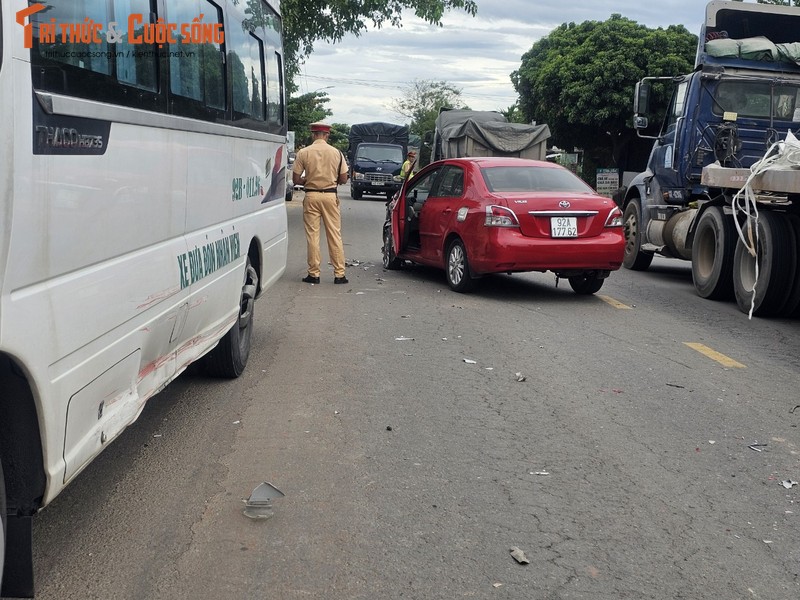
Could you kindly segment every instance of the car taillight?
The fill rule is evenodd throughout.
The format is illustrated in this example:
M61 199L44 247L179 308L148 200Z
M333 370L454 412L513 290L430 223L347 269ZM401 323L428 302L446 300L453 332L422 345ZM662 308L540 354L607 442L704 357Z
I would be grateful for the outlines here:
M486 206L485 226L498 227L519 227L519 223L515 214L512 210L501 206L494 205Z
M605 227L623 227L623 213L618 207L614 207L610 212L605 224Z

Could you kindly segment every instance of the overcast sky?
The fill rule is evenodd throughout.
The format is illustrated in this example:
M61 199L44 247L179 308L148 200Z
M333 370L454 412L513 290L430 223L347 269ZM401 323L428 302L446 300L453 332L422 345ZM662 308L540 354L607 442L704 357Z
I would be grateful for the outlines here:
M349 36L337 44L316 43L314 52L302 68L297 81L300 94L322 89L330 96L329 108L334 112L329 122L351 124L372 121L407 123L406 119L391 110L392 101L401 97L415 79L445 81L461 89L464 102L471 108L479 110L503 110L513 105L517 97L510 80L510 74L521 66L521 57L532 45L556 27L566 22L606 21L614 12L651 28L682 24L693 34L698 34L704 14L705 0L477 0L478 14L473 18L457 11L446 14L441 28L427 25L409 14L405 16L402 29L387 27L358 36Z

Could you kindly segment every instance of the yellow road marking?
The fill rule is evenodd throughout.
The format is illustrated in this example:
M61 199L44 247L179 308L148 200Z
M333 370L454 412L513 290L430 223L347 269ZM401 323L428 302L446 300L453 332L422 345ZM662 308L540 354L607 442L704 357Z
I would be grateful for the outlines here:
M745 365L708 347L703 344L691 342L684 342L684 344L702 354L726 367L737 368L746 368Z
M595 295L605 302L614 307L618 309L632 309L632 307L624 304L608 296L597 294Z

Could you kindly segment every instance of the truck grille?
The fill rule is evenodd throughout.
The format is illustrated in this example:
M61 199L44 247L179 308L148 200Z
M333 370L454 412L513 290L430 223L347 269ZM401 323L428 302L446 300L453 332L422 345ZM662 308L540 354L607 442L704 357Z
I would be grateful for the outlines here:
M365 176L366 181L371 182L384 182L384 183L392 181L392 177L390 174L378 173L366 173Z

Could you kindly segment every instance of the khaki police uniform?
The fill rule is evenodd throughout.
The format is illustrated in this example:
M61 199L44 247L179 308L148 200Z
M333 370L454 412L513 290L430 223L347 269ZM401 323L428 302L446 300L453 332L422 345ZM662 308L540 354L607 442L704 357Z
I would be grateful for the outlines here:
M325 139L316 139L313 143L297 152L292 172L300 176L305 170L305 195L303 203L303 217L307 241L308 274L312 277L320 277L320 219L324 224L329 255L334 271L335 278L345 277L345 261L341 231L340 202L336 193L339 175L348 173L347 165L341 152L327 143Z

